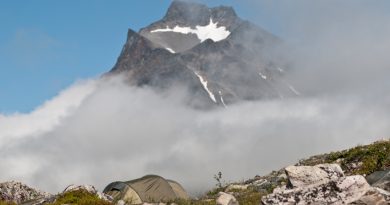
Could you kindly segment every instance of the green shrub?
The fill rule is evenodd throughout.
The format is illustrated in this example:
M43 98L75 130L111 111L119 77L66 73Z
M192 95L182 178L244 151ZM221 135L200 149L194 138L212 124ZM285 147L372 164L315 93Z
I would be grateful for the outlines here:
M51 205L73 204L82 205L113 205L113 204L104 200L100 199L95 195L88 192L84 190L75 190L77 191L73 191L67 192L58 196L57 200L52 204L49 205Z

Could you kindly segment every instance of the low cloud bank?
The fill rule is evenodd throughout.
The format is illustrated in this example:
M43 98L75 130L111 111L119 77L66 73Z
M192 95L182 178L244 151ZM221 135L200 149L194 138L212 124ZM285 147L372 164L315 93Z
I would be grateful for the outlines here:
M2 115L0 112L0 150L7 144L11 143L15 140L19 140L26 136L32 136L39 135L52 129L59 125L62 118L64 118L73 113L75 109L79 107L82 102L88 95L94 91L95 87L95 81L92 80L88 81L78 82L61 92L56 97L51 100L49 100L39 107L30 113L17 113L6 115Z
M38 133L33 129L24 132L22 137L14 139L12 143L2 143L0 171L2 170L0 181L13 179L22 181L52 192L59 191L71 183L84 183L97 185L101 189L111 181L132 179L151 173L178 180L193 194L200 193L216 184L212 176L221 170L226 181L240 180L270 171L295 162L299 159L313 154L350 147L362 143L368 143L388 135L390 131L389 100L376 103L368 102L361 98L336 96L268 101L248 102L206 112L192 109L184 105L186 94L177 90L161 94L147 88L128 87L119 79L114 80L80 83L73 86L62 93L84 93L79 96L82 102L70 105L66 102L74 102L74 95L61 94L51 101L58 105L57 109L53 109L47 104L38 109L49 116L57 115L57 110L67 110L72 107L72 115L62 118L54 128L51 120L43 121L40 130L47 131ZM23 116L26 121L36 121L34 112ZM3 122L13 123L15 116L3 116ZM0 135L1 142L7 135Z

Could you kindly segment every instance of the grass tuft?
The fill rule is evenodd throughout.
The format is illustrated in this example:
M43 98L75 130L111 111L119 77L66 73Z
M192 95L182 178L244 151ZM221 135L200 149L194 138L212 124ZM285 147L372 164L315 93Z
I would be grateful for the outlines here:
M0 205L17 205L15 203L11 202L4 201L0 200Z

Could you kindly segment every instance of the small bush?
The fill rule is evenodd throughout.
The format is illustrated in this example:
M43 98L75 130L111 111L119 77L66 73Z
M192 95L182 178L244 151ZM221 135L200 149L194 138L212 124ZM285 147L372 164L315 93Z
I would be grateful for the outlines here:
M77 191L72 191L59 195L57 199L54 203L48 205L60 205L64 204L91 205L113 205L113 204L104 200L100 199L95 195L88 192L84 190L75 190Z

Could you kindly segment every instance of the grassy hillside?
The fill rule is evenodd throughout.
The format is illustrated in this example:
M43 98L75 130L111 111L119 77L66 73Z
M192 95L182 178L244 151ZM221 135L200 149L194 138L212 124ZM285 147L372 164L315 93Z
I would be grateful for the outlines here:
M383 170L390 167L390 140L386 140L382 141L379 141L369 145L359 146L346 150L336 152L332 152L328 154L319 155L308 158L308 159L302 160L297 164L301 165L314 165L324 163L336 163L340 164L342 168L346 175L356 175L354 174L367 175L372 173L375 171Z

